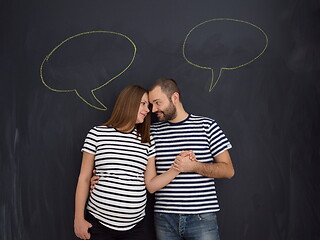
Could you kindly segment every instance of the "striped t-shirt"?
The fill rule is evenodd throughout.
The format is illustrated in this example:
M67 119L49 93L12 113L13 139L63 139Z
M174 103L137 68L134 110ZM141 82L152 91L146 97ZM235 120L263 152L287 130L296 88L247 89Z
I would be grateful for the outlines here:
M156 165L157 173L160 174L169 169L175 158L181 151L193 150L196 156L197 161L205 163L213 163L215 156L232 147L230 143L220 128L215 121L209 118L194 115L190 114L184 121L177 123L161 122L153 124L151 128L151 132L154 138L156 146ZM154 211L160 213L191 214L197 214L220 211L216 192L214 179L203 176L194 172L182 172L165 187L155 193L155 202Z
M144 174L148 158L155 156L154 142L148 143L141 143L141 137L137 135L136 129L129 133L124 133L112 128L105 126L99 126L91 129L87 135L82 151L84 151L95 155L95 165L96 173L100 178L88 200L87 209L100 223L109 228L120 231L125 231L134 227L145 216L146 196L146 192L144 180Z

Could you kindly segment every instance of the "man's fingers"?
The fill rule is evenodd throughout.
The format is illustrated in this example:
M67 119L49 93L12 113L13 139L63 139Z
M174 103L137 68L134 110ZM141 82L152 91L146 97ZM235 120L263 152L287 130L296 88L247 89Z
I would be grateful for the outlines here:
M90 181L91 186L97 184L99 182L98 179L99 178L92 177Z
M93 181L97 181L100 177L95 175L95 177L94 175L91 179L92 183Z

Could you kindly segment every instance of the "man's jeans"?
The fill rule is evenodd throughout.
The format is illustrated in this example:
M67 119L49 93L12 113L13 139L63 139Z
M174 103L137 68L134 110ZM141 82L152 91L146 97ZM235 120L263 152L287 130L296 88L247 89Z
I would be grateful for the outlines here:
M217 218L215 213L196 214L192 215L180 214L155 213L155 227L158 240L214 240L219 240L219 235L218 231Z

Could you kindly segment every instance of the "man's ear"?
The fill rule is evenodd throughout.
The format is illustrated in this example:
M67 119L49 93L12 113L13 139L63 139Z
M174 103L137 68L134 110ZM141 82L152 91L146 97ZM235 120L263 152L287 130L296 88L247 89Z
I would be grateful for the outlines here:
M176 104L177 103L180 101L180 96L178 92L174 92L171 97L172 102Z

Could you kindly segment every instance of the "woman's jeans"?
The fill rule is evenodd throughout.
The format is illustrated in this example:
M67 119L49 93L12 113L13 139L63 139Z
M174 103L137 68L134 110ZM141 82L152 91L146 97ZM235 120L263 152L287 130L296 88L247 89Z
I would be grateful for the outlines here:
M92 227L88 230L91 234L91 236L90 240L144 240L148 238L146 238L145 229L145 221L144 219L139 222L136 226L129 230L125 231L117 231L109 228L103 225L95 218L89 213L88 213L86 218L88 222L92 223Z
M155 228L157 236L157 240L215 240L219 240L219 235L218 231L217 218L215 213L195 214L191 215L185 214L175 214L159 213L155 213Z

